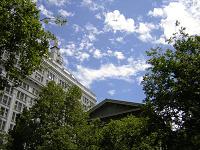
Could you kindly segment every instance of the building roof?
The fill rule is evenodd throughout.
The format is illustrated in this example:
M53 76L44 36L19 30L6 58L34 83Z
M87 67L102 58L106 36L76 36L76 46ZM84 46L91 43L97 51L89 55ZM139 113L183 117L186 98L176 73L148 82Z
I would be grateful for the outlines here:
M90 108L89 112L92 112L98 109L107 103L112 103L124 105L135 106L139 106L144 104L138 103L125 101L112 99L106 99L102 101L91 109Z
M125 116L129 114L138 114L141 110L141 106L144 104L139 103L124 101L120 100L106 99L104 100L91 109L89 111L90 117L91 119L96 118L104 119L109 118L113 119L115 118L119 118L123 116Z

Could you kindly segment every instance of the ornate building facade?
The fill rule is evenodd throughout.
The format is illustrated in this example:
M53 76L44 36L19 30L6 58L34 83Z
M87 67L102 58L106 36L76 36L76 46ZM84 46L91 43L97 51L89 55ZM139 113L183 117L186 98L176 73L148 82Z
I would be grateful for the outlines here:
M17 87L5 87L5 88L4 92L0 95L0 131L5 131L6 133L9 129L13 129L13 128L15 124L17 114L21 113L25 107L29 108L34 104L34 100L38 97L40 89L44 86L50 81L54 81L58 84L59 84L66 90L72 85L77 85L82 91L82 95L81 102L83 107L86 111L95 106L96 102L96 98L95 94L85 87L79 82L76 79L70 72L65 69L63 64L63 60L60 54L59 49L59 48L55 46L50 49L50 58L43 61L41 69L36 71L28 78L24 81L22 82L21 86ZM12 83L12 79L8 82Z

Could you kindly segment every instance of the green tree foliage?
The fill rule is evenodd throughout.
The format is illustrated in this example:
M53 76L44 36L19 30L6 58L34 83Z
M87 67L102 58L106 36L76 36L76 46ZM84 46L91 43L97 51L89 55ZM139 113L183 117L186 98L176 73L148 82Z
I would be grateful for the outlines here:
M155 132L150 132L149 133L147 124L148 120L147 118L137 118L133 116L128 117L121 120L116 120L112 121L104 126L102 129L99 134L99 138L98 145L99 143L99 148L103 150L111 150L109 149L118 150L154 150L159 149L159 143L157 139L157 133Z
M23 112L17 120L16 125L10 133L12 139L9 149L16 150L28 149L35 150L33 149L42 150L55 149L62 150L77 149L78 145L77 140L79 128L81 128L87 123L85 117L86 116L83 111L81 105L79 101L81 97L81 92L79 88L75 86L70 88L66 93L59 85L57 85L53 82L49 82L47 86L42 89L39 99L36 100L36 104L28 110L24 110Z
M150 57L148 62L151 66L147 74L145 75L143 83L146 96L145 102L151 105L153 109L160 118L162 118L166 126L171 127L170 137L168 137L168 149L198 149L200 146L200 80L200 36L190 36L184 33L184 28L182 28L179 34L177 33L168 41L172 44L173 48L164 50L160 48L153 49L147 53Z
M100 130L101 132L103 125L104 127L104 123L101 122L100 119L94 119L96 120L91 120L86 124L80 128L79 127L78 135L78 139L77 137L79 145L78 146L78 150L100 150L99 140L100 138Z
M83 128L82 131L82 138L79 138L79 142L80 144L79 149L82 150L111 150L109 149L116 150L155 150L160 148L160 141L158 137L158 133L150 131L148 127L148 119L146 118L137 118L133 116L129 116L124 118L120 120L112 120L108 123L106 124L99 121L101 120L95 120L88 125Z
M47 56L48 52L49 42L50 39L53 39L53 35L49 32L44 30L40 21L40 13L35 4L32 0L1 0L0 3L0 59L0 63L11 78L14 78L14 82L17 86L19 79L24 78L24 77L31 74L35 69L38 69L43 57ZM0 72L0 91L8 84L7 80L3 74L1 69ZM3 60L3 53L5 58Z
M8 134L4 133L5 132L0 132L0 150L6 150L6 146L9 139L9 138Z

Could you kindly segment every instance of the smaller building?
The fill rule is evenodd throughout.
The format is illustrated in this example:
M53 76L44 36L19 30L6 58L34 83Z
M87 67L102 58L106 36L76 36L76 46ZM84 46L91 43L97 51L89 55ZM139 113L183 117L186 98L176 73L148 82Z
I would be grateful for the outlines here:
M143 104L139 103L130 102L118 100L108 99L106 99L104 100L91 109L90 108L89 113L90 119L100 118L101 120L106 122L110 120L111 119L116 120L120 119L129 115L139 116L141 113L141 108Z

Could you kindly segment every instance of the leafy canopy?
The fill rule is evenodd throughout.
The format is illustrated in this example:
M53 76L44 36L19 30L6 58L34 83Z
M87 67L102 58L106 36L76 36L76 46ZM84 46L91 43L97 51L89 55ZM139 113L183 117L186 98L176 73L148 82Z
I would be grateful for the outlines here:
M120 120L114 120L107 124L100 130L99 134L99 138L98 145L99 143L99 148L103 150L108 150L112 149L117 150L139 150L143 149L148 150L154 150L159 149L159 144L157 140L157 136L158 136L156 132L150 132L149 133L147 124L148 120L147 118L137 118L133 116L129 116Z
M43 58L47 56L48 52L49 42L50 39L53 39L53 35L49 31L45 31L40 21L40 13L35 4L32 0L1 0L0 3L0 59L0 63L3 68L0 71L0 91L8 84L7 80L3 74L4 69L10 77L14 79L14 83L18 85L18 80L26 76L31 74L34 70L38 68Z
M68 150L69 149L77 149L78 146L77 141L77 133L79 129L86 123L85 114L82 109L80 102L81 92L79 88L73 85L66 93L59 85L57 85L53 82L49 82L47 86L42 89L39 99L36 100L36 104L28 110L24 110L23 112L17 120L16 125L10 133L12 139L11 143L9 147L14 150L30 149L34 150L35 149L45 150L52 149Z
M168 41L172 44L173 48L164 50L160 47L152 50L147 53L150 58L148 62L151 66L148 71L148 72L144 77L143 85L146 96L145 102L151 105L156 113L163 119L167 126L170 126L176 136L177 139L183 142L179 145L187 149L194 149L200 145L200 104L200 50L200 36L194 35L195 36L190 36L184 32L185 28L182 28L179 34L177 33Z

